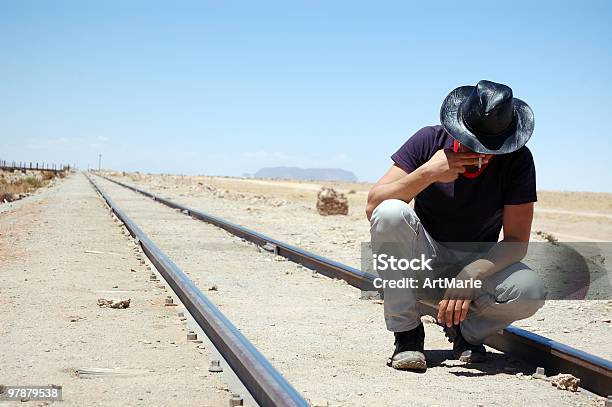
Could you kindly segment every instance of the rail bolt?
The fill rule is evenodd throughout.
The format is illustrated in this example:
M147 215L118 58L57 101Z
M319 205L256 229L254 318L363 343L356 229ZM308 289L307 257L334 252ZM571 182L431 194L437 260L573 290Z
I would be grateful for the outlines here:
M211 360L210 365L208 369L209 372L222 372L223 370L222 366L221 368L220 361L218 360Z
M189 341L193 341L197 340L197 334L193 331L189 331L187 334L187 340Z
M229 401L229 405L230 407L243 406L244 404L243 400L239 395L235 394L233 394Z
M278 249L277 245L268 242L262 246L263 249L269 252L271 252L275 254L276 255L278 255Z
M177 314L178 317L180 318L184 318L185 316L183 311L179 311Z
M175 305L173 301L173 298L171 296L167 296L165 299L165 305L167 306L171 306Z
M546 379L546 377L545 368L541 367L537 367L536 370L536 371L532 376L533 378L538 379Z

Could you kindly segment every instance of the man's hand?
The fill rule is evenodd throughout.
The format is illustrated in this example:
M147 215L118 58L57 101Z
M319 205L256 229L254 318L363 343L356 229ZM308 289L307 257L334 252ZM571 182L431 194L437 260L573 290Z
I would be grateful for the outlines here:
M483 164L488 162L488 158L483 154L468 152L460 152L456 153L451 150L439 149L424 165L431 174L435 182L440 182L444 183L451 182L457 179L460 174L465 172L465 166L471 166L478 165L478 158L483 157Z
M467 315L471 301L471 299L446 299L446 298L439 302L439 309L437 319L439 324L446 324L447 327L451 327L454 323L455 326L464 321Z
M464 321L467 316L474 294L474 288L449 288L446 292L443 300L439 302L439 309L437 317L438 323L445 324L450 327ZM464 281L473 280L474 276L465 269L459 273L455 279Z

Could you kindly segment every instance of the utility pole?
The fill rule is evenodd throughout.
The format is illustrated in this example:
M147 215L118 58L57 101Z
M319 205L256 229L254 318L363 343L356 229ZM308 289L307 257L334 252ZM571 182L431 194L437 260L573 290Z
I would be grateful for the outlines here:
M98 172L100 172L101 168L101 159L102 155L100 154L99 153L98 168Z

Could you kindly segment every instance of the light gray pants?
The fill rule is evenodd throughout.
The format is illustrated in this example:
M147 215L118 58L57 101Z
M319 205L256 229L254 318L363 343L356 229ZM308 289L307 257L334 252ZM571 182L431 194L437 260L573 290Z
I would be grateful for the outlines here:
M483 287L477 290L466 319L461 324L461 331L464 338L473 344L482 343L485 338L515 321L532 316L544 303L546 291L540 279L535 272L522 263L517 263L483 280ZM418 257L423 252L426 256L439 259L447 255L448 249L434 241L424 228L414 210L405 202L395 199L383 201L374 211L371 220L371 231L372 246L375 253L402 258ZM420 325L420 313L417 307L418 292L407 288L392 288L384 287L384 312L387 329L393 332L401 332L410 330ZM388 270L383 272L379 270L380 277L387 280L398 280L406 276L403 272ZM382 248L382 253L375 248Z

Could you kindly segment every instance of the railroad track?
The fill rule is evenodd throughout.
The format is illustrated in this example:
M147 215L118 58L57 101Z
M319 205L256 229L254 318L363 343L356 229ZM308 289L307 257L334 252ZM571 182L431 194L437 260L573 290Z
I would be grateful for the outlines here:
M570 373L581 379L580 387L602 396L608 396L612 391L612 362L602 358L517 327L509 326L503 331L488 338L485 343L491 347L526 361L533 365L546 367L547 374ZM219 227L234 235L251 242L290 260L329 277L344 280L352 286L364 291L376 291L373 285L373 275L285 243L223 219L177 203L144 190L107 177L102 177L109 181L143 195L193 218ZM422 312L434 316L438 312L433 304L421 303ZM151 253L155 264L164 267L164 263L155 262L157 251L145 250L147 254ZM130 221L133 229L144 235L137 226ZM166 262L178 269L167 257L163 256ZM179 284L169 284L174 288L181 289ZM124 218L130 219L117 208ZM91 183L99 190L94 181L90 179ZM103 195L104 199L109 202L110 198ZM147 239L147 245L154 245ZM198 290L191 284L191 289ZM144 240L140 239L142 245Z
M124 224L132 236L136 239L143 251L160 273L196 321L242 382L257 403L264 406L309 406L309 404L293 387L225 316L193 283L186 275L127 215L89 175L88 180L105 201L111 210Z

